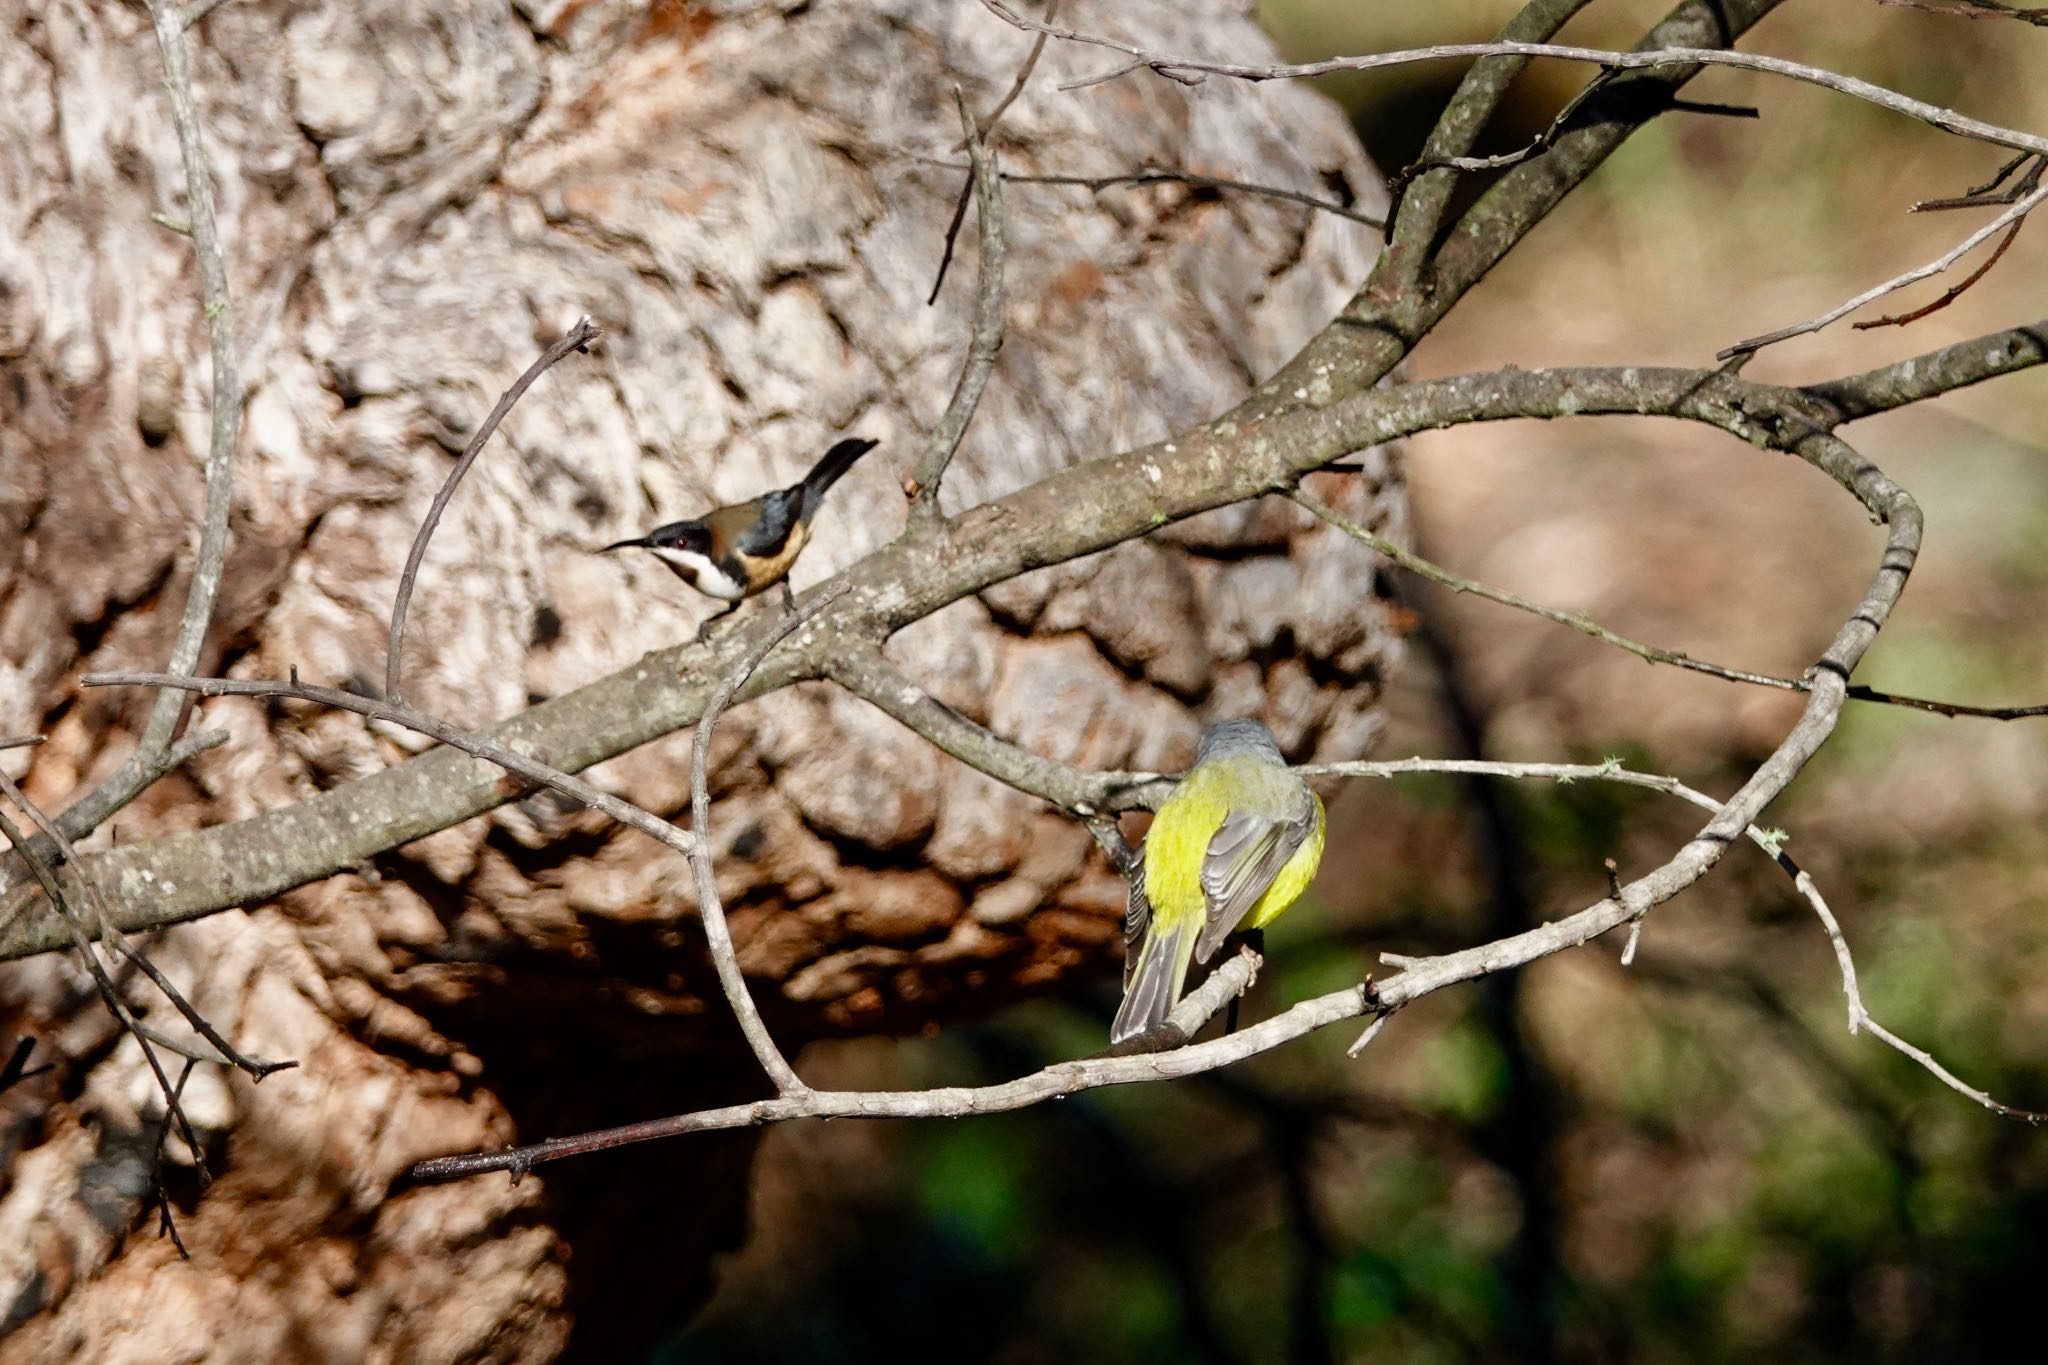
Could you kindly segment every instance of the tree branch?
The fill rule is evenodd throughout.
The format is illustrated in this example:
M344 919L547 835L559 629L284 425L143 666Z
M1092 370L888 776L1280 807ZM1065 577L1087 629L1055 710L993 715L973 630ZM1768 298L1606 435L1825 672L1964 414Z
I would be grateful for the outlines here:
M94 913L94 936L111 945L143 972L197 1033L216 1049L216 1054L199 1060L218 1061L243 1071L259 1082L273 1072L297 1066L297 1061L269 1062L243 1054L226 1040L137 946L114 923L102 888L89 871L80 870L85 901ZM30 800L14 780L0 770L0 793L28 816L68 865L78 866L78 853L72 843L38 805ZM181 1046L137 1026L135 1032L149 1040L182 1051Z
M1884 108L1959 136L2019 150L2048 155L2048 138L1984 122L1862 80L1810 65L1765 55L1699 47L1671 47L1625 52L1557 44L1504 41L1440 45L1297 64L1245 65L1158 53L1113 38L1055 26L1019 15L1002 0L983 0L984 5L1007 23L1024 30L1047 33L1053 38L1112 50L1131 57L1135 65L1187 84L1190 77L1216 75L1255 82L1306 79L1335 73L1381 69L1432 61L1508 56L1552 59L1630 70L1685 66L1716 66L1765 73L1828 89Z
M1357 450L1421 430L1472 421L1612 413L1673 416L1708 423L1760 446L1797 454L1865 498L1860 463L1826 432L1843 418L1836 408L1804 392L1711 371L1629 368L1483 373L1355 393L1322 407L1292 408L1258 421L1233 413L1162 442L1074 466L873 553L840 576L848 591L842 607L765 662L742 691L748 697L830 672L831 662L972 593L1031 569L1089 554L1204 510L1291 488L1301 475ZM439 750L263 816L91 854L122 928L135 931L261 900L492 808L521 793L458 754ZM713 686L715 660L737 658L732 636L650 654L628 669L542 704L491 730L489 740L518 747L566 774L697 720ZM64 942L61 928L39 915L10 915L20 901L0 897L0 960L48 950ZM1959 383L2038 363L2038 348L1993 348L1954 360ZM339 693L350 710L377 704ZM205 685L228 691L250 685L216 681Z
M1568 613L1457 574L1346 518L1323 500L1299 487L1289 495L1305 509L1409 572L1461 594L1469 594L1572 629L1652 663L1672 665L1730 682L1796 692L1810 691L1810 680L1741 670L1634 640L1611 630L1580 612ZM1893 694L1857 684L1849 687L1849 699L1897 706L1952 717L1967 716L2005 721L2048 715L2048 704L2001 707L1985 707Z
M472 733L399 702L365 697L350 691L300 682L211 678L136 672L107 672L82 674L81 685L88 687L141 686L193 693L203 697L231 696L296 699L351 712L412 730L526 780L534 786L557 791L688 855L697 837L644 810L511 747L509 743ZM497 779L498 803L519 798L531 789ZM178 921L168 918L143 925L121 924L127 930Z
M1386 229L1386 221L1332 201L1285 187L1147 166L1133 172L1093 176L1077 174L1026 174L1004 171L999 176L1005 183L1079 187L1098 194L1108 188L1177 184L1196 189L1241 192L1304 206L1378 230ZM961 169L944 162L935 163L947 169Z
M963 95L956 86L955 98L965 136L979 228L979 255L971 341L954 391L942 416L928 436L920 456L903 488L912 502L912 525L928 524L940 517L938 487L974 416L1004 340L1004 241L1001 178L992 152L986 149Z
M207 323L212 377L211 428L205 475L205 511L193 574L167 670L184 674L195 668L211 620L226 554L234 468L242 416L243 393L234 349L233 318L223 249L216 219L211 180L184 35L190 21L174 0L148 0L181 154L190 217L182 230L191 239L200 274L202 309ZM182 709L181 699L167 694L155 698L136 749L100 786L72 806L80 815L59 822L72 838L82 837L175 766L168 752Z
M2009 227L2014 228L2048 196L2048 185L2040 186L2015 202L2012 206L1936 259L1902 273L1806 321L1741 341L1716 353L1719 360L1752 354L1760 349L1797 336L1814 333L1867 304L1907 286L1950 269L1960 259Z
M773 1040L753 1000L739 963L718 891L710 849L709 755L715 724L736 693L776 646L842 596L845 585L835 585L783 617L749 649L709 697L693 739L691 772L693 844L688 856L697 888L700 915L715 970L750 1048L782 1096L801 1095L810 1089L798 1077Z

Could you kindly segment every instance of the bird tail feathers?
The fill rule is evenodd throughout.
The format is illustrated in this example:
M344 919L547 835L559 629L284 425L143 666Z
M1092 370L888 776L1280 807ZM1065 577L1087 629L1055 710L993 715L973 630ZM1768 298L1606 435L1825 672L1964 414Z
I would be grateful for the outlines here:
M808 519L827 491L863 456L879 443L870 439L850 438L838 442L829 449L800 483L804 499L804 515Z
M1119 1043L1163 1024L1180 997L1189 965L1192 926L1165 927L1155 917L1146 933L1134 967L1128 973L1124 997L1111 1029L1111 1043Z

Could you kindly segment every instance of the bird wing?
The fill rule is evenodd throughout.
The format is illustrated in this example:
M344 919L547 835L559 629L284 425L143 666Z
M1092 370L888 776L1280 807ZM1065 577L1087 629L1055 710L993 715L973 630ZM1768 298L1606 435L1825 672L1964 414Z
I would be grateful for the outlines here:
M1232 933L1315 829L1315 797L1304 787L1292 812L1281 816L1242 810L1226 818L1208 842L1199 876L1206 903L1205 927L1196 947L1196 960L1206 963L1226 937Z
M1143 860L1139 859L1130 874L1130 886L1123 926L1126 950L1124 983L1127 990L1138 959L1138 945L1145 935L1151 921L1151 906L1147 896Z
M800 519L803 498L800 486L769 493L757 501L761 512L734 540L733 549L754 559L775 559L785 549L792 531Z

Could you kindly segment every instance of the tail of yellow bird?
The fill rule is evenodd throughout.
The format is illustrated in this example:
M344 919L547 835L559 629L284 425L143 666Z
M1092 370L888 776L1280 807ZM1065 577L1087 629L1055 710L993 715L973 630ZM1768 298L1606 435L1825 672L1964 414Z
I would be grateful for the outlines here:
M1154 918L1145 931L1136 961L1128 975L1124 997L1111 1029L1111 1042L1115 1044L1162 1025L1181 994L1192 955L1194 923L1168 929Z

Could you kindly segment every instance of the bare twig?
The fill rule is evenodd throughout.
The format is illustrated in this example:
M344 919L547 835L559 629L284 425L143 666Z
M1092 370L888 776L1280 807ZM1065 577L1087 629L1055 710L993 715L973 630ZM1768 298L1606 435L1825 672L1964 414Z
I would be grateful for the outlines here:
M1950 1088L1992 1112L2036 1125L2048 1123L2048 1113L2019 1109L1999 1102L1987 1093L1962 1081L1924 1050L1904 1040L1877 1022L1869 1013L1862 999L1853 960L1840 926L1810 875L1777 850L1773 850L1774 857L1794 880L1795 886L1815 911L1834 949L1847 1005L1847 1027L1851 1035L1866 1031L1923 1068Z
M988 140L1003 116L1022 92L1046 45L1047 35L1042 33L1037 35L1010 88L987 116L969 125L959 149L968 150L976 140ZM970 197L976 190L976 176L972 168L954 168L966 170L944 238L940 262L926 301L928 307L935 304L948 273ZM1045 18L1049 20L1057 16L1060 0L1048 0ZM961 102L963 122L966 120L964 98L956 85L956 100Z
M1910 211L1915 213L1997 206L2011 204L2038 185L2048 160L2023 151L2005 162L1991 179L1966 191L1961 196L1923 200L1912 205ZM2011 186L2004 183L2024 166L2027 172Z
M1096 176L1073 174L1026 174L1004 171L1000 177L1007 183L1079 187L1098 194L1111 188L1177 184L1200 190L1233 191L1298 204L1378 230L1386 229L1386 220L1326 199L1289 188L1191 172L1146 166L1134 172Z
M36 1041L34 1037L25 1035L19 1038L5 1062L0 1064L0 1094L23 1081L48 1072L54 1069L54 1063L47 1063L31 1068L28 1063L33 1053Z
M46 736L40 735L21 736L0 738L0 751L17 748L38 746L46 742Z
M211 431L205 471L206 491L204 517L192 578L167 670L184 674L196 666L211 620L226 553L236 451L242 417L243 395L234 347L233 319L224 254L215 214L210 167L206 156L184 34L189 21L173 0L148 0L183 163L189 221L181 226L191 239L200 274L202 306L208 329L212 378ZM154 700L136 749L105 782L72 807L97 816L91 825L80 819L65 823L73 837L81 837L175 765L165 761L182 709L181 699L164 693Z
M1036 35L1027 56L1021 64L1010 87L997 103L980 122L979 133L984 137L993 130L1024 89L1040 58L1050 36L1042 32ZM1044 17L1049 22L1057 16L1061 0L1047 0Z
M1718 352L1716 359L1726 360L1736 356L1751 354L1767 346L1798 336L1816 332L1865 305L1909 285L1946 271L1964 256L2008 227L2017 227L2023 218L2048 197L2048 185L2042 185L2017 201L2005 211L1934 260L1892 278L1808 320L1739 342Z
M1902 314L1887 315L1874 319L1860 320L1852 324L1853 330L1868 330L1883 327L1909 325L1947 307L1984 277L1999 261L2010 247L2024 224L2015 221L2007 229L2004 235L1986 259L1967 276L1930 303Z
M1396 1011L1389 1009L1377 1014L1359 1036L1347 1049L1347 1057L1355 1060L1370 1046L1393 1016Z
M1288 495L1307 510L1408 571L1462 594L1469 594L1565 626L1655 664L1668 664L1731 682L1795 692L1810 691L1811 680L1741 670L1634 640L1609 629L1580 612L1565 612L1457 574L1350 520L1307 490L1297 487ZM2012 720L2048 715L2048 704L2001 707L1983 707L1895 694L1852 683L1848 699L1917 709L1946 716Z
M93 951L91 940L67 894L48 863L30 844L24 831L5 813L0 811L0 833L26 861L54 912L61 918L104 1003L126 1030L133 1035L165 1099L167 1120L174 1120L181 1137L186 1141L202 1181L207 1180L203 1150L196 1133L180 1106L178 1093L135 1016Z
M795 611L782 617L747 650L708 699L693 741L691 776L693 829L696 837L688 856L695 878L700 914L711 958L723 989L752 1051L782 1096L802 1095L809 1091L775 1044L754 1002L741 969L717 889L710 847L709 756L714 726L727 705L775 647L845 593L843 586L817 593Z
M384 693L394 701L401 699L400 680L402 638L412 592L427 545L457 487L497 427L528 388L551 367L572 352L585 351L588 344L602 334L588 316L580 318L567 334L548 347L501 397L474 434L434 499L414 539L397 587L389 630ZM189 672L189 665L173 668L172 672Z
M993 151L986 149L963 95L956 86L955 95L972 169L971 177L979 225L979 256L971 342L952 396L927 441L904 487L914 504L913 517L927 523L940 517L939 485L976 412L1004 339L1004 252L1002 189Z
M270 1062L248 1056L232 1046L128 937L115 924L102 887L89 868L82 866L75 847L62 831L4 772L0 772L0 793L23 811L58 851L63 861L73 868L85 891L85 902L92 912L94 937L113 946L149 978L196 1031L217 1050L217 1057L200 1060L220 1060L245 1072L258 1082L273 1072L297 1066L296 1061ZM175 1047L179 1046L150 1034L151 1040Z
M409 729L492 764L538 787L547 787L591 807L687 855L695 847L696 837L634 805L501 743L465 730L399 702L365 697L349 691L301 682L192 677L158 673L108 672L81 675L83 687L138 686L171 689L207 697L230 696L291 698L344 710Z
M1059 27L1021 16L1002 0L982 0L987 8L1014 27L1126 54L1133 61L1115 74L1145 68L1187 85L1211 74L1248 81L1299 80L1340 72L1372 70L1432 61L1510 56L1552 59L1632 70L1682 66L1717 66L1761 72L1837 91L1963 137L2020 150L2048 154L2048 137L1979 121L1859 79L1798 62L1758 54L1709 48L1673 47L1624 52L1567 45L1505 41L1440 45L1297 64L1244 65L1154 52L1113 38Z
M168 1107L152 1143L152 1182L159 1209L159 1237L168 1236L182 1259L190 1260L190 1254L178 1232L171 1209L171 1200L163 1179L165 1145L169 1136L172 1114L180 1109L184 1089L197 1063L188 1056L171 1094L172 1105Z
M1550 150L1564 133L1575 127L1585 106L1611 87L1622 72L1614 67L1604 67L1572 97L1537 136L1523 146L1505 153L1483 156L1432 154L1426 149L1419 159L1389 178L1389 186L1397 195L1415 178L1430 171L1447 169L1468 172L1503 170L1522 164ZM1641 113L1685 112L1749 119L1761 118L1761 111L1755 107L1684 100L1660 86L1646 89L1643 95L1659 101L1654 109L1645 108Z
M2016 8L1988 3L1984 0L1877 0L1882 5L1970 19L2011 19L2035 26L2048 26L2048 8Z

